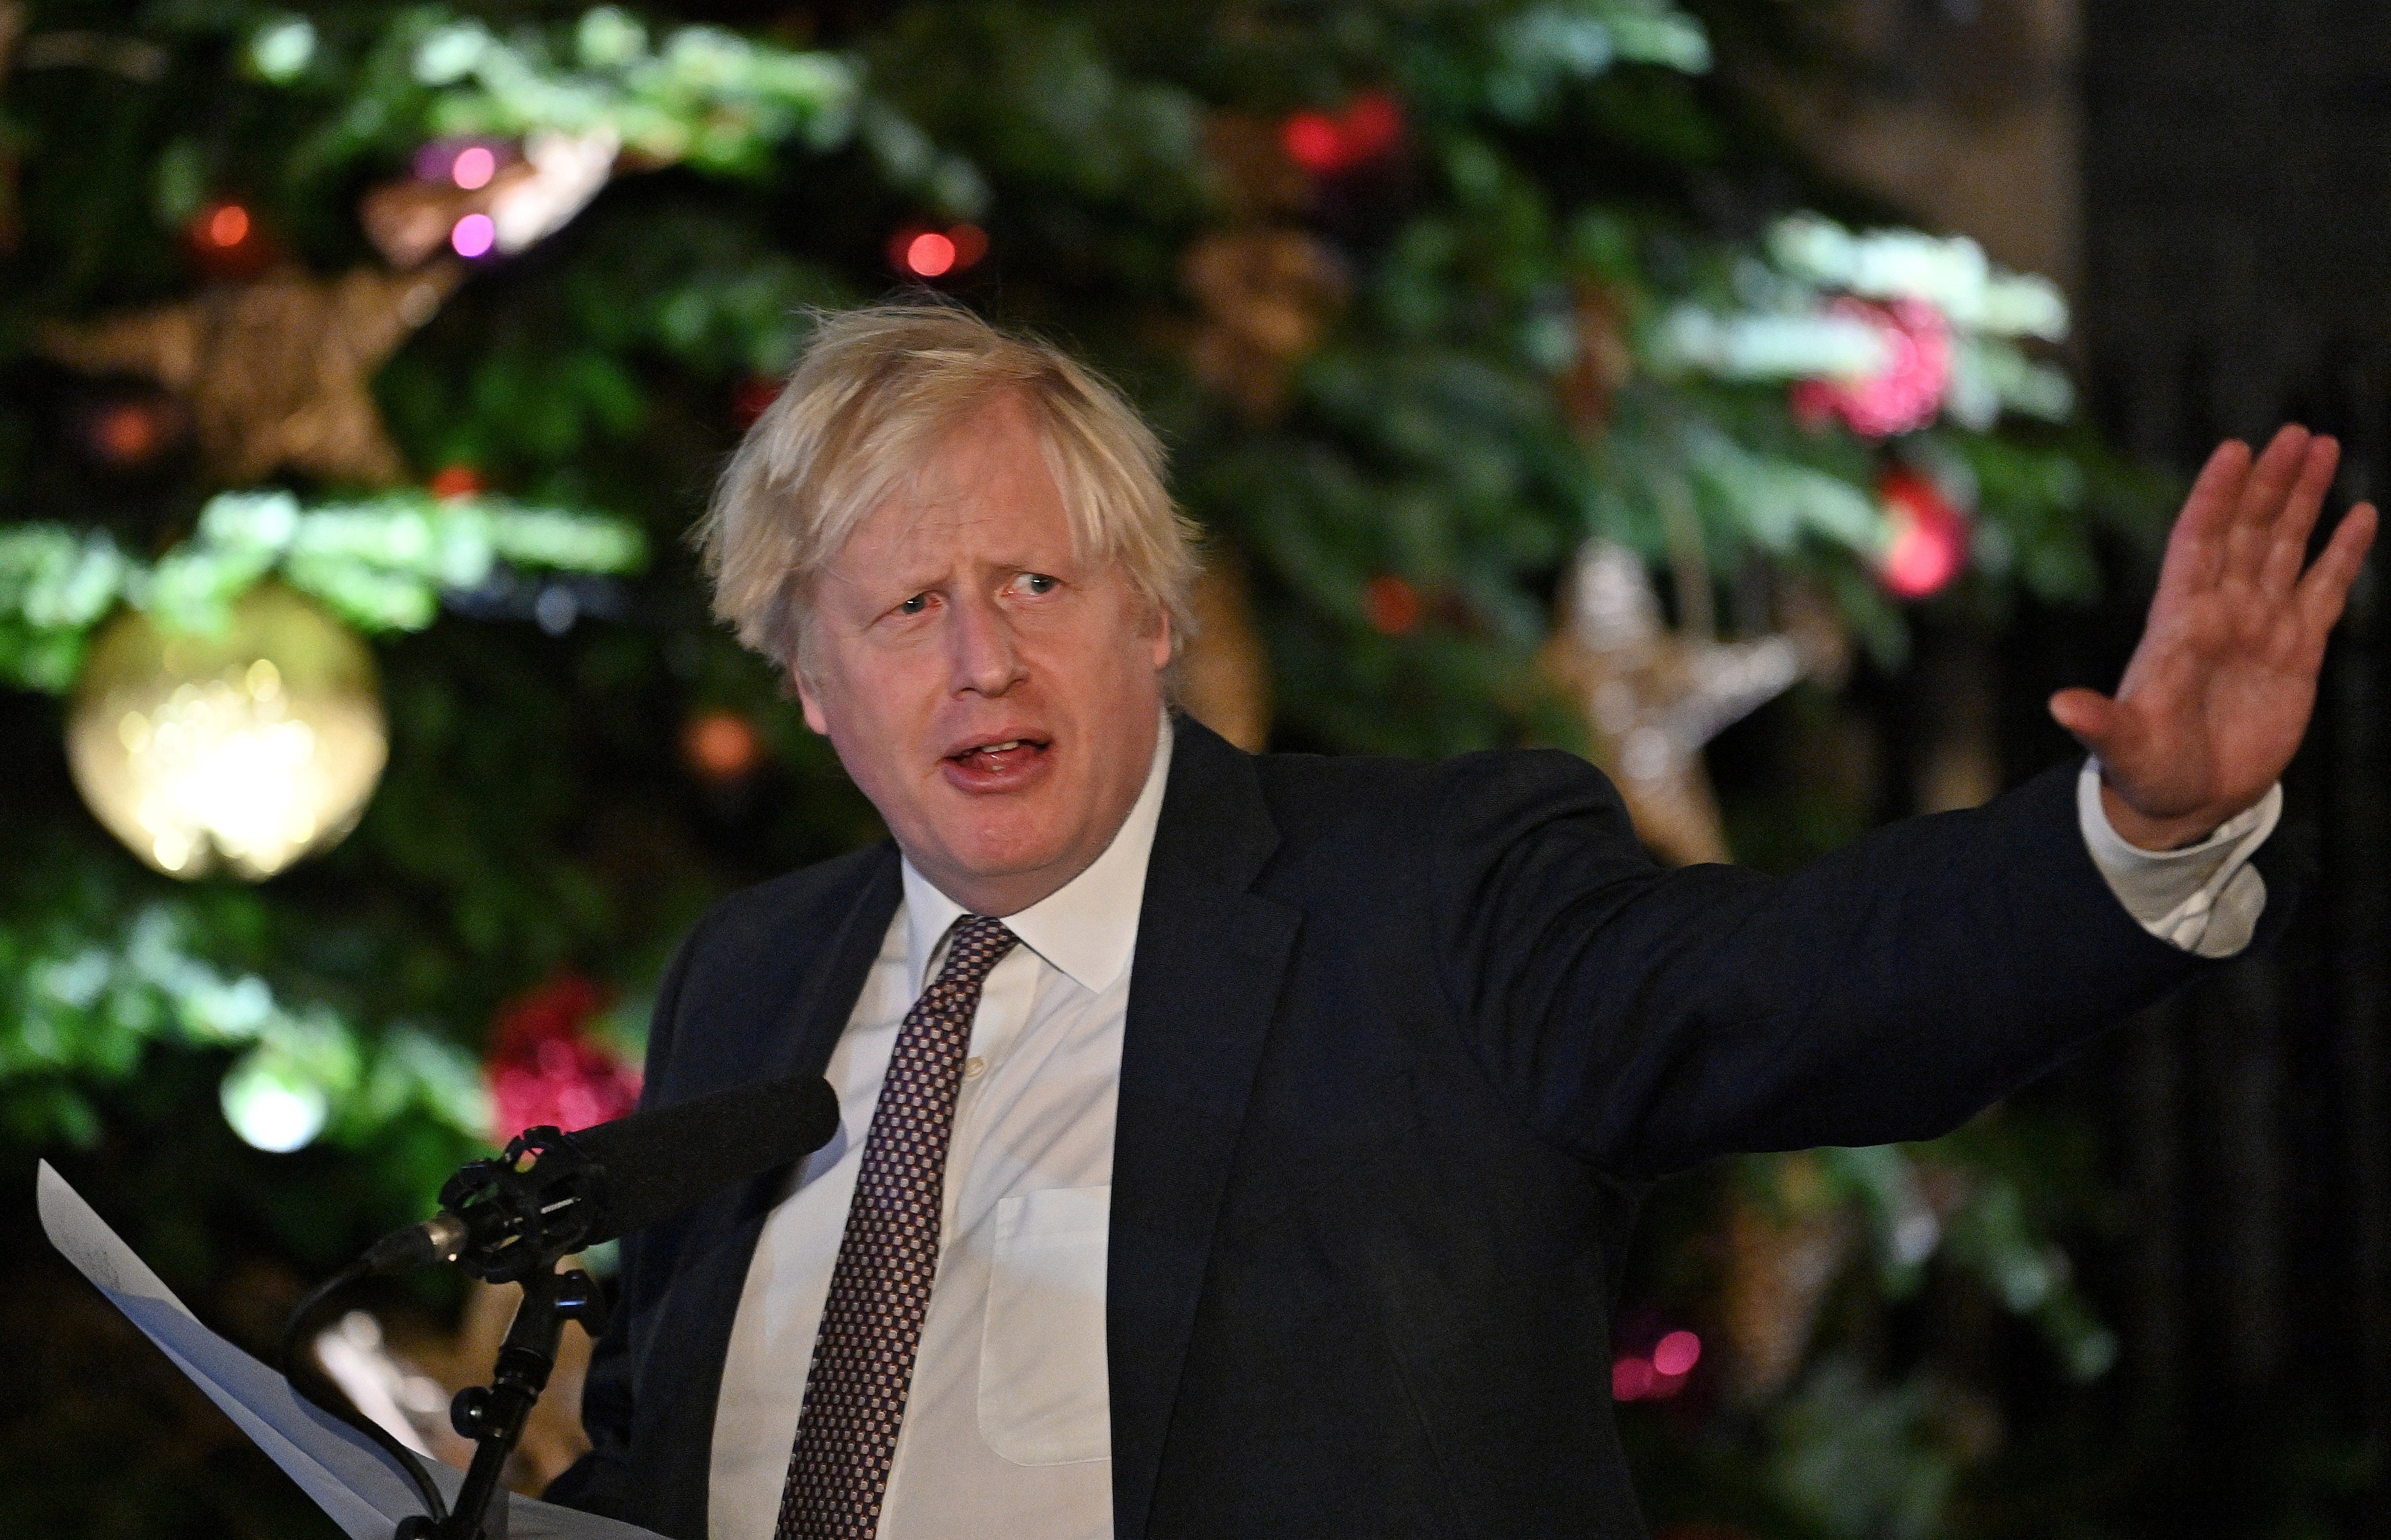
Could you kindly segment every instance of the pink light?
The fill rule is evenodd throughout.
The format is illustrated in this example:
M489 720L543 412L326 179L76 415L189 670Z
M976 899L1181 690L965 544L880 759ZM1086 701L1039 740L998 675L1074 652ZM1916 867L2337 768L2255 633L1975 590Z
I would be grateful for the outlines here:
M1680 1329L1669 1332L1661 1339L1652 1353L1652 1367L1658 1377L1681 1378L1689 1373L1699 1360L1702 1350L1699 1337L1691 1331Z
M1886 555L1884 571L1886 586L1904 598L1926 597L1945 585L1958 570L1958 557L1947 542L1914 525L1896 535Z
M489 253L495 243L495 225L489 215L476 212L461 217L452 228L450 243L459 255L471 259L482 257Z
M485 146L468 146L458 154L450 169L451 177L459 187L469 190L480 189L493 179L497 166L495 153Z
M912 239L905 248L905 265L912 273L925 278L935 278L953 268L957 255L956 243L947 236L937 232L924 232Z
M1792 386L1790 404L1796 417L1810 426L1823 426L1830 417L1840 417L1855 432L1869 438L1886 438L1930 425L1938 417L1951 383L1953 343L1949 321L1932 305L1910 298L1881 304L1845 296L1829 306L1831 314L1864 323L1875 330L1884 350L1885 363L1880 372L1868 378L1804 379Z
M1623 1356L1614 1360L1612 1378L1614 1401L1630 1402L1646 1398L1653 1391L1655 1377L1651 1361L1640 1357Z

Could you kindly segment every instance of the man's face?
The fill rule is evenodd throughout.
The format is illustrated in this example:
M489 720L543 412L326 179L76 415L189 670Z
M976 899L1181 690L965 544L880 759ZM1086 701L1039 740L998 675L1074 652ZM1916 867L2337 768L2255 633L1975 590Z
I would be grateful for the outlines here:
M919 871L971 912L1002 916L1020 911L1062 887L1103 853L1136 800L1151 764L1170 642L1165 617L1138 597L1118 562L1085 563L1075 554L1067 515L1025 409L1005 397L965 420L947 437L908 489L871 512L817 580L798 687L808 725L827 738Z

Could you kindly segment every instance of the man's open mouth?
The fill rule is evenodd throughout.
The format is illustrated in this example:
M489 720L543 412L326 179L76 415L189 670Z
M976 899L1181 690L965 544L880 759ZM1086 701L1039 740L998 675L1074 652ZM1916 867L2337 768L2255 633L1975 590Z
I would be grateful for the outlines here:
M1018 737L970 747L947 757L966 770L984 775L997 773L1028 762L1045 751L1048 746L1047 740Z

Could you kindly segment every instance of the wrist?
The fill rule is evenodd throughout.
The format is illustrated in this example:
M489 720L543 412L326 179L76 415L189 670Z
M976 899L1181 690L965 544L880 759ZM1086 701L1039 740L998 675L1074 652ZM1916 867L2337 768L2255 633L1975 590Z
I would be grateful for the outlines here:
M2143 814L2126 802L2109 782L2104 772L2100 780L2100 791L2103 812L2113 828L2126 843L2146 852L2163 853L2188 847L2206 839L2228 819L2208 809L2172 817L2153 817Z

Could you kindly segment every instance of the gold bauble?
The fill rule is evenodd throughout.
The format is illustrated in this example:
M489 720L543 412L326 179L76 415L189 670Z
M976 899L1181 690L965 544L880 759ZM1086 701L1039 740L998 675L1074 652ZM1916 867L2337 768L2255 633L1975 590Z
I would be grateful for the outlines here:
M167 630L143 612L127 610L105 626L93 642L70 712L66 747L76 785L97 818L145 862L174 878L196 879L222 862L245 879L263 880L305 854L335 844L354 825L379 779L388 753L385 724L371 653L354 634L291 589L270 581L254 586L231 607L228 622L215 632Z

